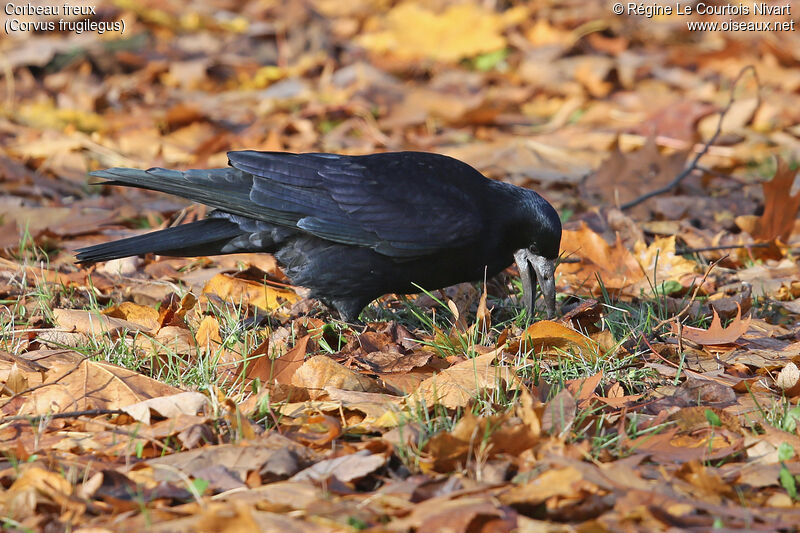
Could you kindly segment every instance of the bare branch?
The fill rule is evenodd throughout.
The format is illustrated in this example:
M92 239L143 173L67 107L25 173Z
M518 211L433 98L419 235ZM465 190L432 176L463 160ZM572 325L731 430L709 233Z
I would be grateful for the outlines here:
M667 185L644 194L637 198L621 205L620 210L627 210L653 197L670 191L676 187L688 176L696 170L699 170L698 162L708 151L711 146L715 143L721 134L723 122L726 115L731 108L735 100L735 91L736 87L743 77L746 72L751 71L756 80L758 86L760 86L757 73L753 65L749 65L742 68L734 80L731 88L731 92L729 100L727 104L720 114L716 129L711 138L706 142L701 150L695 155L690 164Z

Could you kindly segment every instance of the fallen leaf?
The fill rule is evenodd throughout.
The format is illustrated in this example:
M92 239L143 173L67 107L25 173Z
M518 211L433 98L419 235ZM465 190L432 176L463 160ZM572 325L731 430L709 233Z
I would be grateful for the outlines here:
M318 462L306 469L299 472L292 477L289 481L323 481L333 477L343 482L350 482L366 476L381 467L387 462L387 458L380 454L373 454L365 449L351 454Z
M542 429L546 432L556 436L564 437L571 428L576 416L577 406L575 399L569 389L565 388L560 391L555 397L546 404L542 418Z
M294 291L277 288L265 283L258 283L244 279L236 278L226 274L217 274L204 285L202 292L215 294L224 300L237 304L249 304L268 311L273 311L286 304L290 305L297 302L300 298Z
M198 326L194 336L198 346L209 349L211 352L222 345L222 339L220 335L220 326L218 320L212 316L205 316Z
M72 500L73 488L70 482L60 473L46 470L38 466L32 466L23 470L19 476L3 494L3 500L0 506L4 516L13 517L17 520L22 520L35 515L39 506L47 506L56 505L65 511L70 510L71 512L80 511L80 506Z
M340 389L367 392L382 392L380 385L372 379L348 369L326 356L318 355L304 362L295 372L291 379L291 384L308 389L310 397L314 399L323 396L325 387L334 387Z
M129 321L123 319L111 317L85 310L63 309L54 309L53 313L55 320L55 325L62 329L74 332L84 333L91 336L96 337L106 334L117 336L121 333L126 332L149 331L149 328L138 323Z
M500 498L502 502L508 505L517 505L522 504L535 506L555 496L578 498L581 494L583 476L581 472L571 467L547 469L535 478L521 485L513 487L502 494Z
M775 380L776 385L780 388L787 397L793 397L800 394L800 370L794 362L789 362L778 374Z
M561 250L568 256L578 256L580 263L561 263L557 270L570 285L590 290L595 294L601 293L598 275L607 291L616 294L620 293L639 298L642 293L651 295L655 289L662 296L666 282L675 281L681 286L688 286L695 282L699 282L696 263L676 253L674 236L658 238L648 246L641 242L635 243L633 252L626 249L618 235L614 246L609 245L600 235L592 231L583 221L577 231L566 230L562 232Z
M663 155L656 145L654 137L650 137L640 150L624 153L616 146L610 155L597 170L586 179L582 187L582 193L589 198L599 198L607 205L620 205L637 198L643 194L667 185L682 171L686 163L688 152L678 152L668 155Z
M764 241L771 241L777 238L785 243L789 241L800 209L800 192L790 195L798 170L791 170L788 164L780 157L777 160L777 169L772 179L762 184L765 200L763 214L759 217L751 234L756 239Z
M566 384L568 389L575 399L579 401L588 399L594 396L594 392L603 377L603 372L601 371L592 376L585 378L570 380Z
M194 472L212 465L220 465L235 473L244 480L249 472L260 469L276 452L288 449L295 452L303 463L316 455L310 450L275 432L268 432L257 440L240 442L235 444L229 443L218 444L214 446L179 452L147 460L145 464L153 468L153 479L157 482L181 482L185 476L192 476Z
M333 441L341 436L343 428L339 418L319 413L309 416L304 413L295 421L299 423L299 429L295 431L289 431L285 433L286 437L309 446L322 447L329 446Z
M237 376L243 376L246 381L258 379L265 383L275 382L284 385L291 385L296 372L304 363L308 345L311 335L307 334L296 341L295 345L277 358L269 358L269 337L241 362L237 371Z
M164 418L174 418L181 414L190 415L195 415L204 408L209 406L209 401L207 397L201 393L188 391L166 396L151 398L137 403L122 407L122 410L129 414L133 419L149 425L151 421L151 413L155 413Z
M41 387L31 391L22 410L24 414L43 415L47 413L92 409L119 409L152 398L176 394L181 391L138 373L109 363L85 359L76 364L65 362L53 366Z
M522 342L529 341L532 345L535 354L539 355L542 351L549 351L555 348L555 355L568 357L569 353L563 350L569 346L577 350L577 356L589 359L594 359L601 355L599 344L590 338L560 323L547 320L541 320L529 326L521 336Z
M373 22L376 31L362 35L356 41L362 46L377 53L390 53L402 59L409 60L424 58L453 62L465 58L502 49L506 43L501 31L507 26L523 20L528 10L522 7L508 10L501 15L475 4L466 3L451 5L439 14L416 2L406 1L399 4ZM462 28L471 28L467 33Z
M742 320L740 311L737 315L726 328L722 327L720 318L716 312L712 310L713 314L712 322L709 328L706 330L689 326L685 326L680 329L680 334L686 339L705 346L712 345L720 345L733 343L746 333L750 325L751 318L749 316ZM679 330L677 324L673 324L672 329L673 333L678 334Z
M483 390L494 390L500 387L511 388L516 382L516 378L507 366L492 366L502 349L497 349L489 353L456 364L423 381L414 392L407 397L407 401L431 408L436 404L440 404L448 408L464 407L476 399Z
M540 430L538 417L533 421L520 419L511 413L485 417L476 416L468 410L451 431L438 433L429 439L422 451L428 456L422 463L423 471L450 472L459 467L463 467L472 460L478 460L477 454L482 454L481 461L503 454L515 456L533 447L540 439ZM475 442L479 437L482 443L480 449L476 449Z
M459 498L453 498L447 495L428 499L413 506L407 516L392 521L392 529L398 531L439 532L456 532L495 531L502 532L513 531L516 527L516 515L505 508L498 508L495 504L484 497L472 496L466 496ZM494 525L498 529L490 529Z

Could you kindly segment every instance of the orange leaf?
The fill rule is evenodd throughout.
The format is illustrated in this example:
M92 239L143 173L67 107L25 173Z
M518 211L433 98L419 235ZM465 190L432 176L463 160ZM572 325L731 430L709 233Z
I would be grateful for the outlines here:
M586 356L591 358L596 357L600 350L597 342L573 329L567 327L559 323L551 321L544 320L535 323L528 328L522 335L522 339L529 339L537 353L542 350L553 347L563 348L569 345L575 346Z
M596 276L599 275L608 289L614 291L619 290L641 280L643 276L641 269L634 256L623 244L619 236L614 246L610 246L601 235L592 230L582 221L579 229L574 231L566 230L562 232L561 248L567 256L575 255L581 259L581 263L573 264L566 263L559 265L559 272L579 279L575 284L586 283L591 287L597 285Z
M585 400L593 396L595 390L603 377L603 373L602 370L591 377L575 379L567 381L567 388L577 400Z
M203 287L203 293L213 293L225 300L236 304L240 303L249 304L268 311L272 311L279 308L287 300L290 304L296 302L299 298L295 292L291 290L277 288L270 285L233 277L226 274L217 274Z

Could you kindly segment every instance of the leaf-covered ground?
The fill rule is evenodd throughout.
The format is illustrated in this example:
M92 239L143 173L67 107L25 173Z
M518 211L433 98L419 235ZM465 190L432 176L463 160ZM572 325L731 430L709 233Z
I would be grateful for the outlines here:
M0 451L0 519L6 531L558 531L797 530L800 519L800 369L800 290L797 162L800 158L800 35L795 31L688 31L687 21L789 22L795 13L766 16L616 16L607 2L482 2L353 0L164 2L99 1L90 22L124 22L125 31L11 31L0 39ZM566 225L557 280L562 316L553 322L524 314L514 268L494 279L415 296L387 295L361 314L366 327L342 323L288 282L269 255L246 255L185 259L148 256L77 268L74 249L203 217L205 208L159 194L89 185L87 171L113 166L192 168L223 166L230 149L360 152L413 149L444 153L465 160L489 176L538 190L557 207ZM20 21L87 21L87 16L2 15Z

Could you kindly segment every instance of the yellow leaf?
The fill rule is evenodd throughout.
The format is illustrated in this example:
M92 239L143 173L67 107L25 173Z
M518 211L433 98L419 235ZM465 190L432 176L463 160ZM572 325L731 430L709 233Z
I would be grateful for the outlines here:
M75 109L58 109L49 102L21 105L16 111L17 118L22 122L32 127L40 129L61 129L68 125L73 125L79 130L87 133L100 130L104 123L103 119L100 115Z
M223 343L220 335L219 326L217 319L211 316L205 316L196 330L195 338L199 346L204 347L210 347L213 349L220 346Z
M527 9L523 7L512 9L500 14L471 3L453 5L440 13L436 13L414 2L408 1L396 6L384 16L372 21L378 30L364 35L358 39L359 44L375 52L392 54L402 59L410 60L424 58L453 62L461 59L499 50L507 45L502 33L505 27L518 22L527 15Z
M553 348L558 348L557 355L565 355L563 349L569 346L575 347L581 356L588 359L596 359L601 352L597 342L573 329L556 322L544 320L533 324L523 333L522 338L531 342L537 355L544 350L549 350Z
M207 282L203 289L204 294L211 293L215 294L221 298L234 304L249 304L268 311L272 311L279 308L285 303L292 304L299 300L299 296L293 291L288 289L281 289L265 284L237 278L224 274L218 274Z
M137 304L133 302L124 302L104 311L103 314L110 317L122 319L143 326L150 332L154 332L158 330L160 326L159 319L159 311L152 307Z

